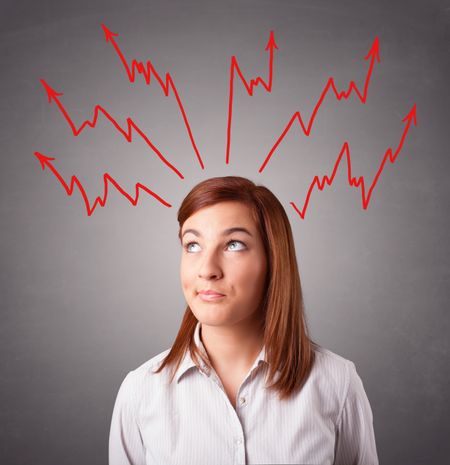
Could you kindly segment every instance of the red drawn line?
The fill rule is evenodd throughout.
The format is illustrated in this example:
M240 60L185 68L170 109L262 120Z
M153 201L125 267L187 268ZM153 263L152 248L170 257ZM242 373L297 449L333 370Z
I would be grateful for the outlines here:
M295 121L297 120L305 136L309 136L316 116L325 98L330 90L333 92L337 100L348 99L354 92L362 103L365 104L367 98L369 85L373 71L375 60L380 63L379 50L379 39L376 37L368 53L364 59L367 60L370 58L370 63L366 77L362 94L353 80L349 83L347 90L337 91L333 76L329 78L316 104L309 120L307 124L305 124L299 111L295 112L291 118L283 131L269 152L259 170L260 174L263 171L272 156L279 145L291 128Z
M346 155L347 166L348 184L352 187L360 187L361 191L363 209L367 209L373 191L383 171L387 160L394 164L397 157L403 147L405 139L412 123L415 125L417 124L416 115L416 104L414 104L406 117L402 121L407 123L403 132L397 148L394 153L391 147L388 148L366 196L365 189L365 183L363 175L358 178L352 176L350 149L348 142L344 143L333 169L331 177L324 175L321 181L318 176L315 176L308 190L305 202L301 210L296 206L294 202L290 203L302 219L304 219L312 191L316 186L321 192L326 185L331 186L332 184L343 156Z
M136 124L129 116L126 120L128 129L124 130L110 114L100 105L96 105L94 109L94 114L92 121L88 120L84 121L78 129L58 97L64 95L62 92L57 92L46 83L44 79L39 79L47 93L49 104L54 100L71 128L74 136L78 136L87 126L95 128L100 113L102 113L125 138L129 143L132 141L133 129L136 131L147 144L166 165L182 179L184 179L184 177L180 171L168 161L147 136Z
M34 154L39 161L43 170L48 167L59 181L66 191L68 196L72 196L76 184L83 198L88 216L91 216L97 206L104 207L106 203L108 194L108 187L110 183L135 207L139 199L140 190L143 190L155 198L165 206L169 207L173 206L167 202L151 190L146 186L140 183L136 183L135 188L135 193L134 197L127 193L108 173L104 173L103 177L104 185L104 190L103 197L98 196L91 206L85 190L78 178L74 174L71 178L70 185L66 183L66 182L51 162L56 159L55 158L47 156L39 152L34 152Z
M139 61L133 59L130 66L124 56L114 38L120 35L111 31L102 23L102 27L105 35L106 42L110 42L116 51L124 67L130 82L134 82L136 77L136 72L143 75L147 85L150 85L152 75L156 78L166 97L169 95L169 90L171 88L180 110L190 140L198 160L202 169L204 169L204 165L195 141L186 113L177 89L170 73L166 73L165 78L165 83L150 60L147 61L146 65Z
M259 76L247 82L238 64L236 56L232 56L231 60L230 71L229 103L228 110L227 136L226 149L226 164L229 163L231 140L232 112L233 108L234 84L235 71L237 72L248 94L251 96L253 95L253 89L260 84L270 93L272 89L273 77L273 63L274 49L278 49L274 36L274 32L271 31L265 50L269 52L269 75L267 83L262 77Z

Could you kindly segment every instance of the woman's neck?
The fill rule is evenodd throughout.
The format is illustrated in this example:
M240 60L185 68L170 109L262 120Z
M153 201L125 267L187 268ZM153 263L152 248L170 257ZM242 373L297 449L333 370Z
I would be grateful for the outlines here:
M233 369L246 371L251 367L263 346L263 334L261 326L253 321L252 322L244 323L231 326L215 326L201 325L201 339L206 350L212 365L218 371Z

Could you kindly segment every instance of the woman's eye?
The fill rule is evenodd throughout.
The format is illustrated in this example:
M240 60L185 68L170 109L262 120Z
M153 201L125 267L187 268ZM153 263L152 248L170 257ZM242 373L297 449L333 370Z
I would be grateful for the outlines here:
M200 248L198 243L194 242L191 242L185 245L186 252L198 252ZM197 248L194 247L196 246Z
M232 240L227 243L227 249L233 251L238 251L246 249L246 245L242 242L237 240ZM189 242L184 246L185 250L189 253L195 253L200 252L201 248L197 242Z
M230 250L244 250L246 247L244 243L240 241L235 240L228 242L228 246Z

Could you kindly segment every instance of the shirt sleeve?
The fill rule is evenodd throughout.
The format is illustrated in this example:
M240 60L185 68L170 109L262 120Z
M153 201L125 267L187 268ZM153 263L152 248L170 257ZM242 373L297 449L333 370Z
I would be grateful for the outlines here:
M345 400L337 422L337 434L334 465L378 465L378 461L374 431L373 426L373 418L371 408L361 380L356 371L355 365L349 361L349 380L347 392Z
M145 449L140 432L137 420L137 411L138 401L133 384L132 372L130 372L123 381L119 389L115 403L112 416L109 439L109 465L145 465Z

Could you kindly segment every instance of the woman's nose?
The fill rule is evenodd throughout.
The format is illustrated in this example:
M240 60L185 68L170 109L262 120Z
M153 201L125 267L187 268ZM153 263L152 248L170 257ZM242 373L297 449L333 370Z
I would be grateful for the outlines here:
M214 252L209 253L205 251L204 256L199 268L198 273L198 277L206 279L218 279L222 277L223 273L218 259Z

